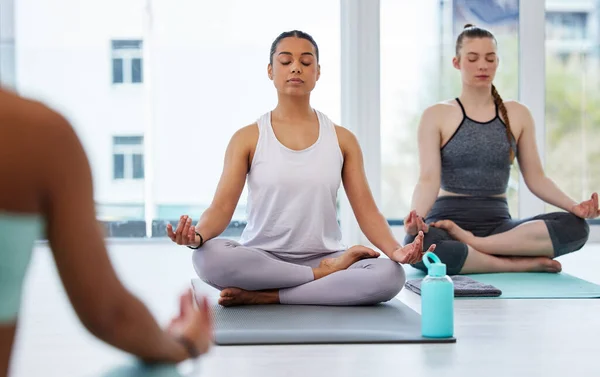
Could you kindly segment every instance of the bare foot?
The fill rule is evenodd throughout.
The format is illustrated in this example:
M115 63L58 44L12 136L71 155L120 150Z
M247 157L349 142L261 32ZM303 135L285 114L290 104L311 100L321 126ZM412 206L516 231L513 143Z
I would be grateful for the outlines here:
M457 224L450 220L440 220L429 225L435 227L436 227L447 231L451 237L458 241L471 245L473 240L475 237L472 233L461 228Z
M350 248L348 250L338 257L332 258L327 258L322 260L317 268L313 269L315 280L323 277L335 272L347 269L349 267L356 262L363 259L372 258L377 258L380 253L364 246L358 245Z
M248 291L237 288L226 288L221 291L218 303L223 306L227 307L232 306L249 305L272 304L279 304L279 295L278 290L256 291Z
M551 259L547 257L507 257L515 262L515 272L540 272L557 273L562 271L562 265L558 261Z

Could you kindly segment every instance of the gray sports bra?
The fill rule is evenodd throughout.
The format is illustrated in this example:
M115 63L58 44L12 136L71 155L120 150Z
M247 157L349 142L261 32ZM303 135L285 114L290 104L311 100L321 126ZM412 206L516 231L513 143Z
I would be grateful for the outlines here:
M510 173L511 164L509 155L511 146L517 156L516 140L511 133L511 143L510 145L507 136L505 123L501 119L496 105L496 116L488 122L478 122L468 117L460 100L455 98L463 111L463 119L456 131L449 140L441 149L442 166L441 171L441 188L447 191L459 194L478 196L486 196L502 194L506 192Z

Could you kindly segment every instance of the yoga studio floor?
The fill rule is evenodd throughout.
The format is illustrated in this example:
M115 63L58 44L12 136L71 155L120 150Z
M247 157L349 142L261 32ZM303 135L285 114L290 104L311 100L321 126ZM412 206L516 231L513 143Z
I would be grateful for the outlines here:
M494 300L457 300L455 314L456 344L258 346L242 347L215 347L204 357L191 376L215 377L220 376L294 377L323 376L333 377L370 376L478 376L600 376L598 357L600 333L600 300L574 299L548 300L498 299ZM77 320L61 286L47 246L38 246L26 282L23 310L14 362L13 377L32 377L126 376L115 372L136 364L134 359L101 343L87 333ZM163 324L177 311L177 295L188 287L194 272L190 262L190 250L161 241L155 242L117 242L110 245L111 257L119 275L130 289L142 299ZM566 272L600 284L600 244L589 245L582 252L560 258ZM420 311L419 296L403 290L398 297L416 311ZM191 366L184 364L179 368L183 376Z

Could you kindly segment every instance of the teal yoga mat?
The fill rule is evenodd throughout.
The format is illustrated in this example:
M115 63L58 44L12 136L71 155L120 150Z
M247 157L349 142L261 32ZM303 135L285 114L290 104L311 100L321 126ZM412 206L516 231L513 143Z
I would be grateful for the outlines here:
M547 273L501 273L479 274L469 274L463 275L483 283L492 285L501 290L502 294L497 297L484 297L488 299L561 299L588 298L600 298L600 285L595 284L566 273L562 272L557 274ZM410 266L403 266L406 272L407 280L423 278L426 275L421 271ZM468 298L468 299L479 298L479 297Z

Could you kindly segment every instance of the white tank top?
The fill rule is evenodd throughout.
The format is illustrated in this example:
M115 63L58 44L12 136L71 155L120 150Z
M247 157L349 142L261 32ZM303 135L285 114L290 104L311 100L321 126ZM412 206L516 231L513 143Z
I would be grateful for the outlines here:
M315 110L319 123L319 135L317 141L308 148L298 151L287 148L276 137L271 124L271 112L266 113L258 119L259 136L254 156L247 179L248 189L247 224L241 236L240 244L268 251L280 257L288 259L303 259L347 249L341 242L341 231L337 218L337 194L340 187L343 159L334 125L330 119L320 112Z

